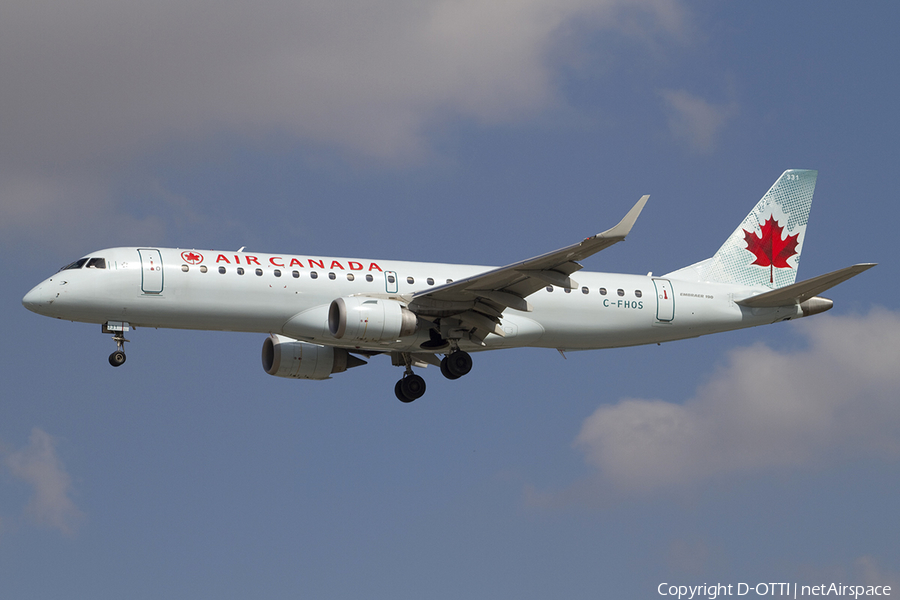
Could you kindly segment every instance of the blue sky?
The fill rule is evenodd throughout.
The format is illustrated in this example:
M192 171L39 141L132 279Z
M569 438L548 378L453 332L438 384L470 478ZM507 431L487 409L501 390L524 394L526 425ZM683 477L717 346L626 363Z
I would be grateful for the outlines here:
M6 262L0 391L0 593L9 598L648 598L660 585L776 581L900 586L897 503L900 492L900 307L892 242L898 210L891 181L898 155L897 7L892 3L468 2L156 2L149 5L91 0L66 4L12 0L0 21L0 242ZM410 406L396 402L391 389L400 372L384 358L321 383L270 378L259 366L262 335L139 329L129 335L128 365L112 370L105 359L115 346L96 326L55 321L28 312L19 304L25 292L65 263L99 248L120 245L175 246L500 265L552 250L612 226L643 193L652 197L628 240L584 262L588 270L665 273L710 256L787 167L820 170L799 277L807 278L859 262L879 262L878 267L828 292L836 308L812 319L651 347L567 354L527 349L478 355L471 374L453 383L427 368L428 395Z

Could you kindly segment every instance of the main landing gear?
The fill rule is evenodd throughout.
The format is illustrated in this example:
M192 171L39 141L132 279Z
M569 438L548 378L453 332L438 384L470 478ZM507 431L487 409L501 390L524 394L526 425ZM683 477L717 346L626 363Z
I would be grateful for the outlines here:
M424 395L426 388L425 380L420 376L413 373L410 366L403 378L395 384L395 395L401 402L410 403Z
M401 402L410 403L424 395L426 388L425 380L413 372L408 356L403 356L406 363L406 371L402 379L395 384L395 395ZM447 379L455 380L470 372L473 362L470 355L466 351L457 350L443 357L440 366L441 372Z
M440 369L445 378L452 380L457 379L469 373L473 364L472 358L467 352L458 350L447 355L441 360Z

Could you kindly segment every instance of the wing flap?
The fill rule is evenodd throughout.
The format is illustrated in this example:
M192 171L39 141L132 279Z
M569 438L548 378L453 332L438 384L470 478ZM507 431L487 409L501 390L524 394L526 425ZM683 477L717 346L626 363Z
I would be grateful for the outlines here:
M573 280L565 274L557 270L522 270L519 272L531 278L536 278L547 284L567 289L573 289L578 287L578 283Z
M467 311L454 316L458 319L465 325L469 327L482 330L502 337L506 336L498 321L490 318L481 313L474 311Z
M472 294L481 299L486 299L504 307L512 308L522 312L532 312L533 308L524 298L516 294L497 290L466 290L466 293Z

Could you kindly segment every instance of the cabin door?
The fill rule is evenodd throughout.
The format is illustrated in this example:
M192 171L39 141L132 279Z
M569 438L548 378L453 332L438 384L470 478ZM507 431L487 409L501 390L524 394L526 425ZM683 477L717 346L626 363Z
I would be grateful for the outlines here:
M142 274L141 285L141 289L144 294L161 294L163 290L163 266L160 251L156 249L138 249L141 260L141 270Z
M657 321L664 322L669 322L673 321L675 308L674 303L674 295L672 289L671 281L664 279L654 279L653 282L655 287L657 298Z

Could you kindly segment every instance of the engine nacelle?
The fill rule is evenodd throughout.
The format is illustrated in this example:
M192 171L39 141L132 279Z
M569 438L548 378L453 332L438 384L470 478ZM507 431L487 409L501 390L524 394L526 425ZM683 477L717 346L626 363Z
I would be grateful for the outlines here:
M262 366L268 374L280 377L321 380L330 378L331 374L345 371L350 368L367 363L361 359L349 354L347 350L328 346L321 346L277 335L272 333L264 342L262 350Z
M415 333L417 325L417 317L399 301L361 296L351 296L334 300L329 307L328 322L329 330L334 337L351 342L377 342L393 341Z

